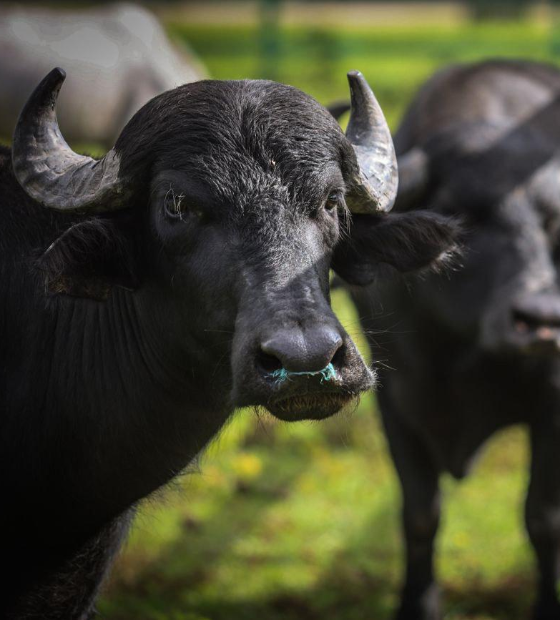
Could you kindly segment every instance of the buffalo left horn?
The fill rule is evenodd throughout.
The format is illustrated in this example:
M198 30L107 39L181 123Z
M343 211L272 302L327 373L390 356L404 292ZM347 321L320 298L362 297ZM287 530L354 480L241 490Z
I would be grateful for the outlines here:
M359 169L351 185L346 201L351 212L356 213L377 213L390 211L395 201L398 187L398 175L397 160L390 131L378 102L363 75L358 71L352 71L347 74L351 93L351 115L347 129L346 136L352 145L359 165Z
M125 206L125 193L123 184L119 177L119 157L113 148L100 160L76 154L68 145L61 134L56 117L56 100L67 73L56 67L39 84L24 107L18 121L13 138L12 155L13 168L17 180L29 196L46 207L67 212L81 212L95 213L120 209Z

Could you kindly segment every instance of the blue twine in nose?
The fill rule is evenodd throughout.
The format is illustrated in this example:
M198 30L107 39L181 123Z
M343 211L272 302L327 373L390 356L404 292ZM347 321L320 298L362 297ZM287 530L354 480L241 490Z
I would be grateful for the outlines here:
M318 371L304 371L300 372L292 371L282 368L273 371L270 375L276 382L281 383L289 379L294 376L308 376L308 377L320 375L321 377L320 383L337 379L336 371L332 363L329 363L326 367Z

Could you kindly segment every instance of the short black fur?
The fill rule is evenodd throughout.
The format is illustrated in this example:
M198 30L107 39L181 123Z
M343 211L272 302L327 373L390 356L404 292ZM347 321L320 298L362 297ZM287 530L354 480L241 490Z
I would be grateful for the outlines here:
M7 620L29 618L87 620L93 612L93 601L128 522L130 508L178 474L205 448L237 406L264 406L284 420L328 417L374 384L374 377L329 306L329 267L340 233L338 210L324 208L331 192L342 195L357 166L351 145L325 109L299 90L270 82L203 82L186 85L157 97L140 110L124 130L116 145L122 178L132 190L125 210L97 216L60 213L32 201L15 181L7 149L0 150L0 493L8 509L0 512L0 552L11 573L2 582L0 617ZM324 386L316 375L276 382L262 363L264 352L280 366L312 373L334 362L337 377Z

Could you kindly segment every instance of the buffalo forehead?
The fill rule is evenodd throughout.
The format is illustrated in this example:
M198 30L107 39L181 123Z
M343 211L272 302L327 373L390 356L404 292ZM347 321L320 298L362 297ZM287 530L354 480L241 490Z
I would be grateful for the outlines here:
M288 186L301 186L320 179L325 169L340 164L348 147L340 129L332 117L312 98L295 88L267 81L239 81L225 82L209 80L182 86L155 99L142 109L124 130L116 149L122 153L123 168L133 174L147 165L146 156L151 156L156 170L183 169L211 181L220 178L232 189L261 187L264 176Z
M272 200L284 202L298 196L304 202L314 202L336 175L340 176L340 167L345 145L343 135L335 122L315 100L294 88L266 81L221 82L209 81L182 87L166 95L165 106L181 112L160 118L161 130L154 136L158 158L156 170L179 169L210 187L218 199L245 207ZM342 185L342 178L334 184Z

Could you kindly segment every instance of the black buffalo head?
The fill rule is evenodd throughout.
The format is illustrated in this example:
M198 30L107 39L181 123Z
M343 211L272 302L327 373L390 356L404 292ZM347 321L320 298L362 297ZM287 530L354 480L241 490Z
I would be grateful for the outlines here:
M433 213L460 216L465 226L462 266L443 287L436 279L420 288L416 298L438 322L466 342L475 343L487 352L535 358L560 354L560 162L558 158L560 106L558 95L560 75L553 67L516 61L490 61L479 64L451 67L436 75L420 92L396 137L396 142L413 140L414 146L405 149L398 157L400 184L396 210L407 213L413 208L429 209Z
M99 161L74 153L63 139L56 120L55 102L65 74L57 68L43 80L22 112L13 142L13 167L21 186L37 203L61 213L64 229L39 260L51 291L106 299L111 303L110 287L127 288L142 320L170 339L165 361L176 360L187 382L197 375L209 399L222 399L232 406L263 406L282 419L320 418L334 413L358 394L374 385L374 377L329 306L329 264L347 271L380 259L409 267L430 260L449 244L441 224L432 224L431 246L415 244L415 226L390 226L388 212L396 194L396 161L389 131L375 97L359 72L349 74L353 103L352 116L346 137L325 109L298 89L267 81L204 81L183 86L150 100L129 122L112 150ZM353 246L351 214L364 224L358 245Z

